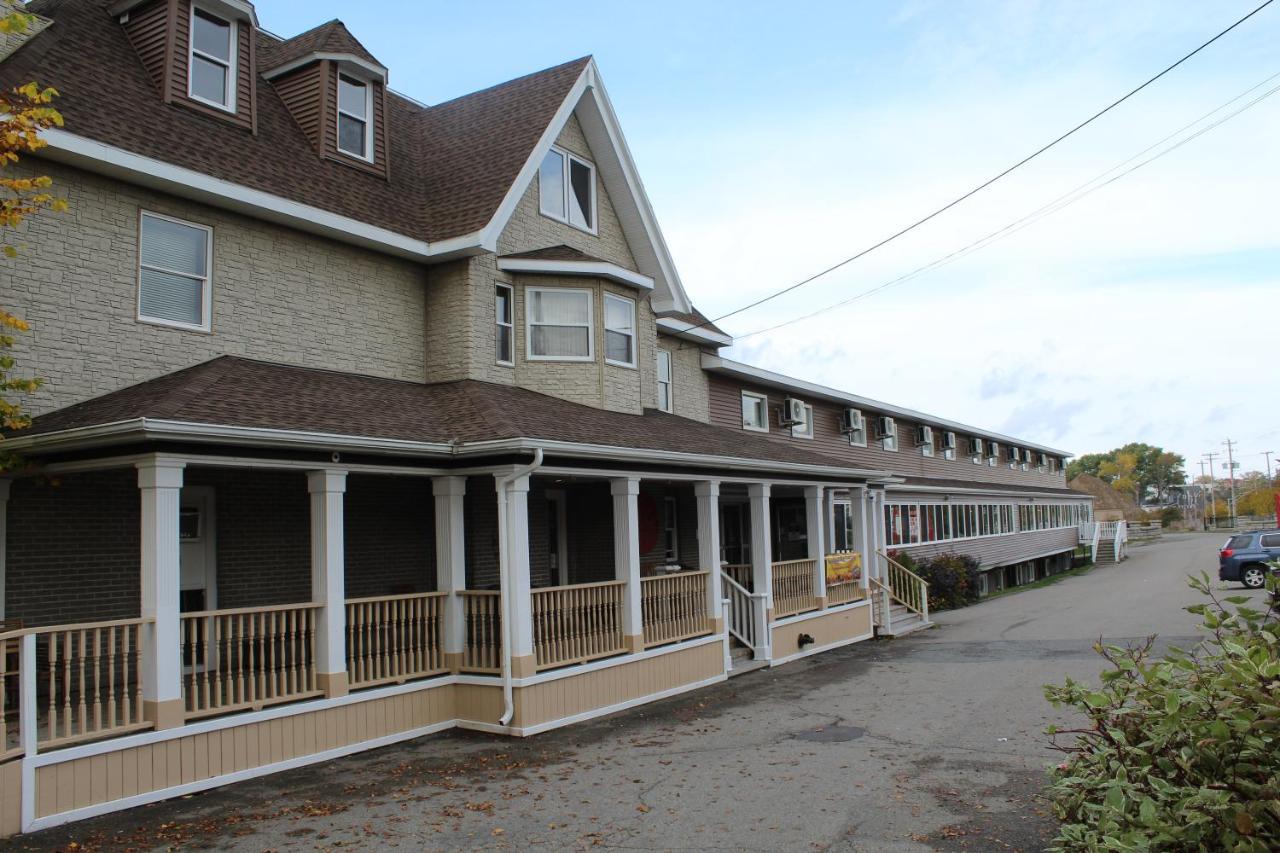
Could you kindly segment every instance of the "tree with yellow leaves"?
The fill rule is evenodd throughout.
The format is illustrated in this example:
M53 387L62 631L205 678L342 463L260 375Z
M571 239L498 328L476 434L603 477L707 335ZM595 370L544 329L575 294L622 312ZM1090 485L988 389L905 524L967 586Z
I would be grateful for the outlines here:
M42 210L61 211L66 209L66 203L49 192L53 180L46 176L16 177L7 171L24 155L38 150L46 144L40 137L40 131L63 125L62 117L51 105L58 92L50 88L43 89L33 82L0 94L0 228L14 228L26 218ZM14 360L10 352L15 343L15 334L28 331L28 323L0 307L0 428L7 430L21 429L31 423L16 396L34 393L41 385L39 378L13 377ZM0 33L20 33L30 27L33 19L16 0L0 0ZM16 458L0 446L0 472L17 465ZM0 236L0 252L11 258L17 254L17 248Z

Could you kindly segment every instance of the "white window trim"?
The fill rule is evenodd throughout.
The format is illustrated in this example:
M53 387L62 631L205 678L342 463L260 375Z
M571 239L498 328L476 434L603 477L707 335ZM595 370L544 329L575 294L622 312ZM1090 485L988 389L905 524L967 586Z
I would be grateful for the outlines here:
M810 440L814 439L814 407L806 403L804 406L806 414L806 420L807 430L803 432L798 431L800 425L794 425L790 428L791 436L795 438L800 438Z
M590 289L564 288L527 287L525 291L526 356L529 361L550 362L564 362L585 363L594 361L595 357L594 342L594 295ZM586 294L587 300L587 312L588 320L586 324L573 324L573 327L586 327L588 331L588 356L545 356L535 355L532 348L533 340L532 330L535 324L532 319L531 296L541 292ZM561 325L544 323L539 325Z
M544 209L541 202L541 168L538 172L539 188L539 211L544 216L590 234L597 235L599 225L597 191L597 170L593 162L553 144L549 150L560 154L564 158L563 164L561 187L564 216L559 216ZM585 228L571 221L570 210L571 182L571 161L576 161L588 167L591 171L590 194L591 220L592 224L590 228Z
M137 261L135 310L137 322L206 333L211 332L211 297L213 281L213 227L149 211L140 208L137 229ZM151 217L198 229L206 232L206 255L205 274L203 278L188 273L155 266L147 267L157 271L190 279L199 279L203 281L201 307L202 324L192 324L144 315L142 311L142 222L145 217Z
M763 395L758 393L743 390L741 393L741 400L748 398L760 401L762 404L764 423L760 426L748 424L744 416L742 422L743 429L765 433L769 432L769 405L767 395Z
M195 101L232 114L236 114L237 94L239 21L214 12L208 8L196 3L191 3L188 26L188 97ZM227 103L222 103L205 98L194 93L193 88L193 74L194 61L197 56L215 64L224 65L223 60L197 50L194 41L195 21L197 10L211 18L227 23L229 27L229 63L227 67Z
M604 312L603 322L606 335L605 346L605 364L636 370L638 354L638 337L636 304L635 300L613 293L606 291L603 296ZM610 300L625 303L630 313L631 329L631 361L627 362L615 360L608 358L607 333L611 330L608 324L608 304Z
M374 163L374 133L373 86L369 81L339 70L337 77L339 89L335 100L336 104L334 129L336 150L343 155L368 163ZM365 127L365 156L341 147L340 122L343 115L363 123ZM365 116L361 117L342 109L341 104L340 86L343 77L365 88Z
M656 383L660 388L664 383L667 387L667 407L662 407L660 395L657 401L659 410L668 413L674 413L674 367L671 353L667 350L659 348L655 354ZM667 374L664 380L661 368L662 355L666 355L667 367Z
M507 302L511 316L510 321L505 322L498 316L497 311L496 294L495 297L495 360L498 365L510 367L514 367L516 341L514 337L515 313L514 291L511 285L495 282L495 291L499 289L506 291L507 297ZM505 361L498 357L499 350L498 345L498 330L504 328L509 329L511 337L511 360Z

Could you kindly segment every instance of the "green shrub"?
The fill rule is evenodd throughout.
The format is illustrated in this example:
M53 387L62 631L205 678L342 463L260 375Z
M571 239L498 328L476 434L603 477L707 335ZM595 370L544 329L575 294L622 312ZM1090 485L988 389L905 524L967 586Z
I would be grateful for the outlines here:
M1249 608L1250 598L1236 595L1220 602L1212 592L1207 574L1189 580L1210 602L1186 608L1201 617L1210 636L1194 650L1171 649L1163 658L1152 657L1153 637L1133 648L1094 646L1109 665L1098 688L1068 679L1064 685L1045 687L1046 696L1054 705L1074 708L1088 720L1081 728L1048 730L1056 747L1068 756L1054 771L1050 791L1056 815L1063 822L1053 850L1267 851L1280 849L1280 627L1274 608L1265 613ZM1062 736L1071 736L1067 745L1057 743Z
M1183 513L1178 507L1170 506L1162 509L1159 514L1159 518L1162 528L1167 528L1183 519Z
M979 600L979 562L971 556L951 553L938 555L922 564L920 574L929 585L929 602L931 610L952 609L974 603Z

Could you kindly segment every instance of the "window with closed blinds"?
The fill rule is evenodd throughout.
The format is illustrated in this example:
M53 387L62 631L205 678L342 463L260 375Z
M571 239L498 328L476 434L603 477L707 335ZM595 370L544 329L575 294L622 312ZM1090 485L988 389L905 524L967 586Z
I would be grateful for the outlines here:
M211 229L150 213L143 213L140 219L138 319L200 330L209 330Z
M591 292L583 290L529 288L528 293L528 336L529 358L536 360L589 360L593 358L591 317L592 311Z

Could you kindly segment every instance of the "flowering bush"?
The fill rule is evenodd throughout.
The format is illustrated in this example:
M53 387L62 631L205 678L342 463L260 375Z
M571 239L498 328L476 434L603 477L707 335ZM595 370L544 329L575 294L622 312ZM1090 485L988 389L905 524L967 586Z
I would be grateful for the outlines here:
M1135 648L1095 645L1095 649L1109 664L1097 688L1068 678L1064 685L1045 687L1046 697L1056 706L1069 706L1080 712L1088 723L1076 729L1049 729L1055 747L1068 756L1054 771L1050 792L1061 827L1055 850L1267 851L1280 849L1280 628L1273 603L1266 612L1251 608L1247 595L1217 599L1204 575L1189 580L1210 602L1186 608L1201 617L1209 637L1194 650L1171 649L1164 657L1152 657L1153 637Z

